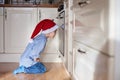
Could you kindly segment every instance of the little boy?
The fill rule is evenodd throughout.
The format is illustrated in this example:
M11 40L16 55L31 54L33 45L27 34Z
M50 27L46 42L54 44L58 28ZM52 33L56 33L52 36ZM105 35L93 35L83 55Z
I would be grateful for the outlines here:
M37 74L43 73L46 72L46 67L40 62L39 61L39 57L40 55L43 51L45 47L47 40L47 38L53 38L55 36L56 32L56 31L58 27L52 20L48 19L45 19L43 20L37 24L37 25L33 32L30 40L29 43L26 48L24 52L21 56L19 64L19 66L16 70L15 69L13 73L15 74L22 73Z

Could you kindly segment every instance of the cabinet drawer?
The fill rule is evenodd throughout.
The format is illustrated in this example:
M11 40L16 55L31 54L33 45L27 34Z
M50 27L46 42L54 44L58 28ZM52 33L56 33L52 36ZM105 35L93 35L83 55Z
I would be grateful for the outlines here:
M73 7L74 11L78 12L76 11L80 12L79 11L83 12L91 10L87 8L91 8L92 6L92 9L101 8L101 6L104 6L107 0L75 0L77 1L73 1ZM100 4L101 3L103 4ZM83 10L84 9L86 10Z
M86 80L90 79L88 80L109 80L109 76L112 75L113 71L113 59L115 58L107 56L100 52L92 49L82 44L75 42L74 45L75 50L74 55L74 73L80 78L78 79ZM86 77L87 75L87 79Z

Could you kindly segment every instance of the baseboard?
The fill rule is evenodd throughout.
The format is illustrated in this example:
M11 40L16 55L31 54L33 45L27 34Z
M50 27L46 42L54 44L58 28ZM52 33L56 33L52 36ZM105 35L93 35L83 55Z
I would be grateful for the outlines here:
M47 53L42 55L41 54L41 58L40 56L42 62L62 62L61 58L59 57L59 53ZM0 54L0 62L19 62L19 59L21 54L12 54L2 53L4 54Z
M59 53L54 54L56 53L46 53L48 54L43 55L45 54L41 55L41 57L40 57L42 62L62 62L62 60L60 56L59 58Z

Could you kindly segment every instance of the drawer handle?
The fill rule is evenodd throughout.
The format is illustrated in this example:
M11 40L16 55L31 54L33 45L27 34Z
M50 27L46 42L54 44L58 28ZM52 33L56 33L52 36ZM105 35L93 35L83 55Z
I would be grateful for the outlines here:
M81 7L87 6L86 5L92 2L88 0L86 1L82 1L77 4Z
M86 54L86 51L84 51L80 49L77 50L77 51L82 54Z

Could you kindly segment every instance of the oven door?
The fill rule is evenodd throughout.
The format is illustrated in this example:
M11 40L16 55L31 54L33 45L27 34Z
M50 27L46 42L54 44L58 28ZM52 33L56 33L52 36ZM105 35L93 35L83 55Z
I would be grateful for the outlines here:
M59 49L60 53L64 56L64 46L65 43L64 39L65 41L64 32L64 28L60 27L59 30Z
M60 12L58 16L59 24L60 28L59 29L59 49L60 53L64 56L64 52L65 40L65 24L64 26L65 22L65 11L61 11L63 12Z
M3 42L4 38L3 40L3 7L0 7L0 53L3 53L4 49L2 48L4 47L3 44L4 40Z

